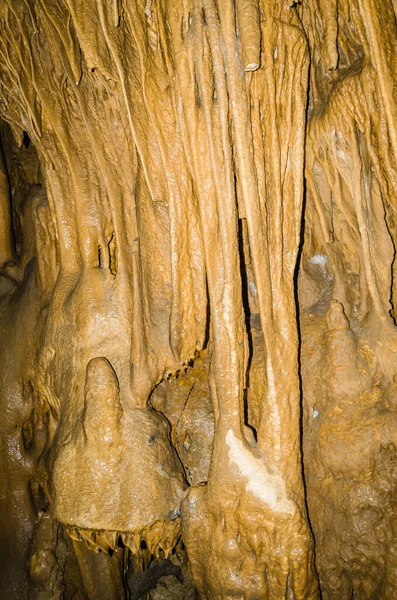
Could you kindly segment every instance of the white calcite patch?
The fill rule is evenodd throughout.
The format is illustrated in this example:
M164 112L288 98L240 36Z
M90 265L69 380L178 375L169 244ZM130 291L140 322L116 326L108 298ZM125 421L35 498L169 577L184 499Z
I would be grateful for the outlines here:
M265 504L275 512L292 514L294 511L294 505L286 496L285 484L279 475L270 474L262 461L251 454L251 453L242 440L238 439L234 434L232 430L229 430L226 436L226 440L230 460L237 468L241 476L245 479L247 484L246 489L250 492L259 500Z
M325 255L320 254L316 254L308 261L311 263L315 265L318 265L325 266L328 260L328 257Z

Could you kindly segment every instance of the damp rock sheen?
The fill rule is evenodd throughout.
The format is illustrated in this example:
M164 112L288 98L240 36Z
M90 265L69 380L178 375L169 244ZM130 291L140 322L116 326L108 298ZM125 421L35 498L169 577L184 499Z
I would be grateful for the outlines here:
M0 0L0 519L0 600L397 600L397 2L389 0Z

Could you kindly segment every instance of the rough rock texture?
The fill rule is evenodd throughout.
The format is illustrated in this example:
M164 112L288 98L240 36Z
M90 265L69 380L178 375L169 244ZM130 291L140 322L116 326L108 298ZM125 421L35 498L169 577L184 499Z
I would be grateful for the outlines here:
M396 303L397 176L396 17L391 0L0 0L0 531L0 597L9 600L223 599L282 600L392 600L397 598L397 354Z

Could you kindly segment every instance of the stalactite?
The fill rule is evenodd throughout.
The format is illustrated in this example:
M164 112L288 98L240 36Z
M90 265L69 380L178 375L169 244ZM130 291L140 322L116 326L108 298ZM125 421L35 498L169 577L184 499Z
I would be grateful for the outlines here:
M397 33L393 0L306 0L301 3L278 0L4 0L0 5L0 398L3 414L0 494L2 545L5 550L0 598L156 598L192 598L330 599L392 599L396 593L395 499L396 443L396 220L397 150L394 46Z

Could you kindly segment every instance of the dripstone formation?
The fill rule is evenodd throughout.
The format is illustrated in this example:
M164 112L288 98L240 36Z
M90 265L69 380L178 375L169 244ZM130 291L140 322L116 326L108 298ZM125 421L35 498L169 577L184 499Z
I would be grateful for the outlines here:
M0 600L397 600L397 2L391 0L0 0Z

